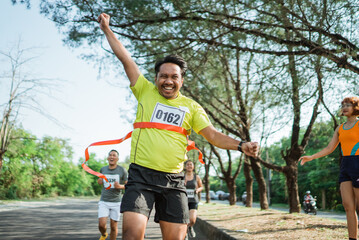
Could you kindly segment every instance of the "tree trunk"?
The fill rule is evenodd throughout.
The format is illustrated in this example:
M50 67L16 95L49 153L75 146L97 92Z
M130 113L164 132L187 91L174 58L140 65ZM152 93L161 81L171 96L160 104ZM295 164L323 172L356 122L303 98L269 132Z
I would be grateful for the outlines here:
M325 189L323 189L321 190L322 194L322 209L326 209L326 193Z
M206 203L209 203L210 202L210 198L209 189L210 191L209 182L209 174L210 162L207 164L206 162L205 167L205 175L203 181L204 186L206 195Z
M260 206L262 210L265 210L269 208L268 201L266 193L266 186L265 179L263 175L262 169L260 163L254 159L255 158L250 157L251 166L255 177L258 183L259 197L260 202Z
M236 203L236 188L235 179L231 178L229 179L225 179L228 190L230 195L229 196L229 204L231 205L235 205Z
M293 165L286 167L284 173L286 177L286 182L288 191L289 211L291 213L300 213L301 207L299 199L298 190L298 185L297 180L298 170L297 165Z
M3 156L4 154L1 150L0 153L0 172L1 172L3 164Z
M271 169L268 168L267 171L266 185L267 187L267 194L268 204L271 205Z
M247 194L246 201L246 207L252 207L253 197L253 179L250 173L251 169L251 165L246 161L244 163L244 173L246 181L246 190Z

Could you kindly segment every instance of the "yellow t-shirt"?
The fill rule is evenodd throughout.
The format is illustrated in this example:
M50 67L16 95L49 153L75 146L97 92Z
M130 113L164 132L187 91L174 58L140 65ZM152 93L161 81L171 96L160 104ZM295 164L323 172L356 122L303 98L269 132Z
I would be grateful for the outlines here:
M141 74L136 83L131 89L133 93L138 101L138 107L135 122L155 122L173 125L185 128L188 132L192 129L197 133L206 127L211 125L209 118L202 107L195 101L184 96L180 92L177 98L173 99L167 99L160 95L156 86L150 82ZM148 168L164 172L173 173L180 173L183 169L183 162L186 156L187 139L185 135L179 133L161 129L151 129L143 128L134 130L132 134L131 149L131 154L130 158L131 162Z

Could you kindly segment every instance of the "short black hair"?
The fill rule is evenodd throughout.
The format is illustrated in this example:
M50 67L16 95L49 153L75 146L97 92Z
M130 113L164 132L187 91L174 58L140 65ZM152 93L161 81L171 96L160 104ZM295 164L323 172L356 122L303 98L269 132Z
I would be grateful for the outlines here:
M109 151L108 155L110 155L111 152L116 152L117 154L117 156L119 156L119 152L117 150L113 149Z
M183 78L185 74L187 69L187 63L183 58L178 55L174 54L172 54L167 56L162 59L157 60L155 66L155 71L156 77L158 73L161 65L165 63L171 63L175 64L179 66L181 70L181 74Z

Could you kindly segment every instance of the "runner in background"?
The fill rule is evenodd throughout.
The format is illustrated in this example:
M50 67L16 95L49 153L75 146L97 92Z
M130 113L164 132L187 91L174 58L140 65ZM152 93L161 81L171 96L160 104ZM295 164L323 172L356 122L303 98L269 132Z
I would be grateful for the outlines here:
M201 135L214 146L224 149L241 151L250 156L256 157L259 150L258 143L241 141L232 138L216 130L211 124L207 115L202 107L196 102L184 96L180 92L188 64L179 55L169 55L155 63L155 85L147 80L141 73L138 67L127 50L117 38L110 28L110 16L103 12L98 18L100 25L112 50L124 67L127 76L130 82L130 87L138 102L135 124L144 123L154 125L169 126L173 129L178 129L182 131L172 131L159 128L136 128L132 133L129 178L122 201L121 208L123 215L123 239L127 240L134 239L143 239L148 219L154 206L156 211L155 221L159 223L164 240L183 240L186 235L189 218L188 202L184 182L183 163L186 159L187 137L192 129Z
M187 192L188 201L189 213L189 220L188 229L187 233L189 238L195 238L196 236L193 226L195 224L197 216L197 212L199 200L198 194L202 191L203 188L201 179L194 171L194 164L191 160L187 160L185 163L185 184Z
M356 212L356 199L359 199L359 122L358 118L359 114L359 97L349 97L344 99L341 103L342 116L347 118L346 122L337 127L332 138L327 147L322 150L321 151L310 156L304 156L299 159L302 165L307 162L318 158L326 156L333 152L340 142L343 157L341 162L339 179L342 202L346 212L349 239L352 240L357 239L358 227L358 220Z
M124 184L128 183L127 182L127 171L122 167L117 164L119 157L119 153L115 150L111 150L107 158L109 165L101 168L100 173L104 174L110 183L105 182L102 178L98 178L98 183L103 185L100 200L98 204L99 206L98 212L99 226L99 230L101 234L100 240L104 240L108 237L107 228L107 218L110 217L110 226L111 230L110 235L110 240L116 240L118 233L118 221L120 221L121 190L125 188ZM111 188L107 190L106 189L109 185L111 183Z

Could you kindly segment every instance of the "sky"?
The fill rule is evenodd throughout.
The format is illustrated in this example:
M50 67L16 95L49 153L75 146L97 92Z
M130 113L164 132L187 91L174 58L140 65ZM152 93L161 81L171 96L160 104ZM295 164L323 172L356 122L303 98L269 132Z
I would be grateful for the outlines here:
M40 14L37 1L32 1L31 9L26 9L26 5L12 5L10 0L1 0L0 5L0 51L7 52L17 44L20 40L21 48L35 48L32 52L37 58L31 61L29 68L33 76L57 80L59 84L50 95L54 97L36 96L46 113L57 119L61 124L60 126L39 113L26 109L20 111L19 121L25 129L38 137L49 136L67 139L72 147L74 152L73 162L77 163L80 157L84 157L84 150L90 144L98 141L122 138L127 132L132 131L132 125L121 117L121 113L129 103L126 99L129 95L129 88L116 86L110 83L118 83L122 86L129 85L126 78L115 73L99 78L98 69L93 63L89 63L79 57L81 52L64 45L62 41L63 37L58 31L54 23ZM95 153L99 157L106 157L109 150L114 148L120 152L120 163L130 154L130 139L121 144L113 146L91 147L89 153ZM0 84L0 105L6 99L7 91L7 85L2 78ZM0 73L4 73L9 67L1 56Z

